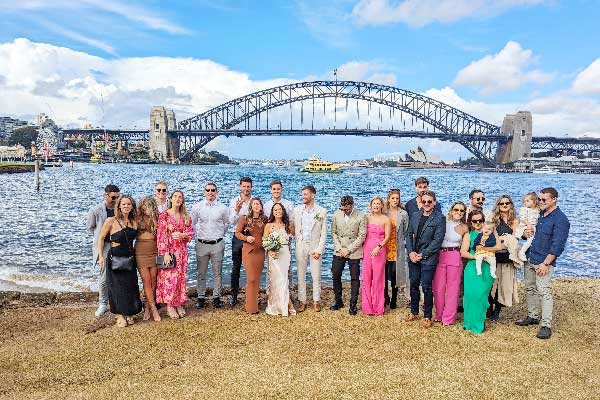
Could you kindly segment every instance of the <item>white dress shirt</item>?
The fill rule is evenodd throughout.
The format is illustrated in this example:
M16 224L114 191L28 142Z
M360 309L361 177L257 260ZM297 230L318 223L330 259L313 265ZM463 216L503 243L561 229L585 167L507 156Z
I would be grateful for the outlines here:
M314 217L316 216L316 207L314 207L310 210L307 209L305 205L304 205L302 213L301 221L302 225L302 232L303 240L308 242L311 240L311 236Z
M229 220L230 224L234 226L234 230L241 216L248 214L248 210L250 203L250 198L247 202L243 202L239 212L236 212L236 207L237 201L241 200L241 196L237 196L231 200L229 207Z
M215 240L221 238L223 238L229 226L229 215L228 208L223 204L216 200L210 203L206 199L194 205L191 211L191 216L195 234L197 239L206 240Z
M294 210L292 202L283 198L282 197L278 203L281 203L285 209L289 219L290 224L293 224L293 210ZM272 208L275 204L273 200L271 199L264 204L264 212L267 218L270 218Z

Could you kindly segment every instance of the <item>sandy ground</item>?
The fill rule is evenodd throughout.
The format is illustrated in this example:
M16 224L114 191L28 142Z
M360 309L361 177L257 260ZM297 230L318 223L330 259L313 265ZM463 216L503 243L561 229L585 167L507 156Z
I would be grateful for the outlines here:
M262 313L255 316L246 315L240 307L215 310L209 308L199 312L188 305L189 315L180 320L163 319L160 323L139 321L125 329L117 328L111 315L96 320L93 315L96 306L82 295L80 300L60 300L46 306L33 306L27 299L3 301L0 313L0 399L261 399L265 398L322 399L438 399L600 399L600 279L558 279L554 281L555 313L553 336L549 341L536 340L537 327L522 328L514 325L514 320L526 314L523 302L503 313L499 322L489 324L485 334L478 336L464 331L459 324L446 328L438 324L426 331L417 324L403 322L408 311L405 307L387 312L383 317L349 316L346 309L336 312L325 309L319 314L310 310L291 318L273 317ZM332 293L328 288L324 292L325 304L330 305Z

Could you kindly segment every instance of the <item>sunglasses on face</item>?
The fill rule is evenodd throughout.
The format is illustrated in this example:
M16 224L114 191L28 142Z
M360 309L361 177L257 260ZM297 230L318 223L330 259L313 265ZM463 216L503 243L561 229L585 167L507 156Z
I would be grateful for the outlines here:
M208 192L215 192L218 190L215 188L205 188L205 191Z
M512 203L510 201L506 201L504 202L499 202L498 204L501 206L511 205Z
M157 188L156 190L157 192L161 192L166 193L167 191L167 189L165 189Z
M541 198L537 199L540 201L538 202L542 202L544 203L548 200L547 199Z
M115 200L119 198L120 197L115 195L109 196L107 195L110 199L114 201Z
M484 221L480 219L476 220L474 218L471 222L474 224L481 223Z
M424 204L433 204L434 201L432 200L422 200L421 203Z
M479 202L483 202L485 201L485 197L474 197L474 200Z
M465 213L466 210L465 209L461 209L453 208L452 211L455 212Z

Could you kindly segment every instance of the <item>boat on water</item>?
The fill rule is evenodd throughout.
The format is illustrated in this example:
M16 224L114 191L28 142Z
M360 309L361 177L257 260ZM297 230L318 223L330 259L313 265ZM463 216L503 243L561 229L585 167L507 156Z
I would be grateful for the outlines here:
M94 156L90 157L90 162L93 163L102 163L104 162L102 156L98 155L92 155Z
M342 171L339 165L333 163L328 161L324 161L317 157L312 157L308 159L307 165L303 167L298 169L299 172L314 173L341 173Z
M560 172L560 170L556 168L549 166L545 166L540 168L532 170L533 173L542 174L559 174Z

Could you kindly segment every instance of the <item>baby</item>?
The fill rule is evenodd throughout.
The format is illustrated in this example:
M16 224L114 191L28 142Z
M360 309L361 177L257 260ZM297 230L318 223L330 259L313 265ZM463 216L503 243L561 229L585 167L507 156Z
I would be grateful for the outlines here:
M489 222L485 222L482 229L482 232L477 235L474 241L474 245L477 275L482 275L481 263L484 261L490 265L490 275L496 280L496 260L494 252L483 250L483 248L490 248L496 246L496 241L494 233L495 227L493 223Z
M532 229L535 233L535 226L539 218L540 212L538 204L538 195L534 192L530 192L525 195L523 199L522 206L519 211L519 225L514 235L518 238L522 237L523 233L525 229ZM529 249L533 240L533 235L525 240L526 241L521 248L518 255L522 261L527 261L526 251Z

